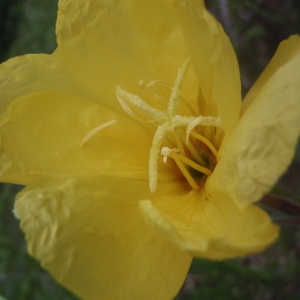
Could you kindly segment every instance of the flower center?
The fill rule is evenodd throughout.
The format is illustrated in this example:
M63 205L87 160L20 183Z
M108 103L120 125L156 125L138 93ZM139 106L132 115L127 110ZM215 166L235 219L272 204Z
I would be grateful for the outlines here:
M179 106L181 98L181 90L184 77L189 67L189 58L178 71L176 79L171 91L169 103L166 111L159 110L151 106L136 95L130 93L118 86L116 88L116 95L123 109L134 118L140 121L143 121L134 114L128 105L129 104L137 108L142 112L158 123L157 129L154 135L150 150L148 171L149 173L149 187L152 194L156 190L158 179L158 163L159 155L163 155L163 162L167 162L168 157L173 159L193 190L197 190L205 178L211 174L216 162L217 149L214 146L208 139L196 131L198 126L208 126L219 127L221 124L220 118L208 116L185 116L179 115ZM172 132L176 147L171 149L163 146L166 136ZM147 85L150 86L155 83L166 82L157 80Z

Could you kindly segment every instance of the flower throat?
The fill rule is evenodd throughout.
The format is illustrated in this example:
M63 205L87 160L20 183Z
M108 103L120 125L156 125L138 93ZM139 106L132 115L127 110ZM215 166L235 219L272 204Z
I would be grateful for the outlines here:
M158 163L159 155L163 155L163 160L166 164L168 158L172 158L180 170L193 190L198 190L205 178L211 174L216 162L217 150L211 142L205 137L196 131L196 126L207 126L220 127L221 123L220 118L208 116L183 116L179 115L179 106L181 98L181 90L184 77L190 65L190 61L188 58L178 71L176 79L171 89L171 93L169 103L166 111L159 110L151 106L139 97L130 93L118 86L116 88L116 92L117 98L125 111L134 118L140 121L144 121L133 113L128 104L139 109L142 112L158 123L157 129L153 138L150 150L148 171L149 175L149 187L151 192L154 193L156 189L158 180ZM172 148L164 147L163 144L167 134L173 135L176 147ZM167 84L163 81L157 80L148 84L146 87L150 87L156 83L160 83ZM185 128L185 132L181 129Z

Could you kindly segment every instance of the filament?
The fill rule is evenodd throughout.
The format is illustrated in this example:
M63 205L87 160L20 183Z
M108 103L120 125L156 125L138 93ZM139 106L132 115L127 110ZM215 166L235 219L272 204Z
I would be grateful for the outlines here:
M184 165L179 158L175 157L172 157L182 173L186 179L188 183L189 183L193 190L198 190L199 188L199 187L193 178L187 170Z
M191 135L193 136L197 139L201 141L210 149L212 153L216 156L218 155L218 151L217 150L214 146L208 139L201 135L194 132L192 132Z
M174 159L176 159L175 158L180 160L191 167L192 168L206 175L210 175L212 172L211 170L200 165L196 163L190 159L182 155L175 152L171 152L168 156Z

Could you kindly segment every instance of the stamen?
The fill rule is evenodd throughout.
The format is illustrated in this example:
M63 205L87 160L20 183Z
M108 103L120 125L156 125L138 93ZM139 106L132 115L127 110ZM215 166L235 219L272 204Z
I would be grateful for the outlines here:
M212 153L216 156L218 155L218 151L217 150L214 146L208 139L201 135L194 132L193 132L190 134L199 140L206 144L206 146L210 149Z
M200 116L198 117L193 119L188 126L186 132L186 143L188 143L190 133L195 127L199 125L206 126L218 127L221 125L221 121L219 117L218 118L209 116L203 117L205 116Z
M154 80L150 82L146 85L146 88L152 87L153 85L158 83L168 88L168 89L172 89L172 87L167 81L158 79L159 80Z
M160 100L161 99L159 95L153 91L147 88L149 87L148 85L150 84L145 85L143 79L141 79L140 81L139 79L138 85L145 90L150 93L150 95L156 99L156 100Z
M173 158L180 170L186 179L188 183L189 183L193 190L198 190L199 188L199 187L193 178L187 170L182 162L176 157Z
M199 153L195 148L192 143L186 143L186 146L190 152L192 156L198 163L202 165L206 165L206 163ZM185 138L181 137L182 140L185 140L183 139Z
M159 84L164 87L170 90L171 90L172 86L167 82L163 80L160 80L160 79L149 82L146 86L144 83L144 81L142 78L140 81L139 79L138 85L145 90L150 93L151 96L157 100L159 100L162 98L159 95L152 90L150 88L155 84Z
M199 165L182 155L178 153L180 151L176 148L171 149L167 147L163 147L161 150L161 155L165 156L164 157L163 160L165 164L167 162L167 158L169 157L173 158L175 162L187 180L188 182L194 190L198 190L200 188L199 187L193 178L187 170L182 162L183 162L202 173L208 175L212 174L210 170Z
M82 148L87 141L94 135L98 132L111 125L117 122L115 121L117 120L112 120L110 121L105 123L97 127L92 130L85 136L80 145L80 148Z
M198 164L186 157L178 153L172 152L170 152L168 156L174 159L176 158L180 160L188 165L194 169L206 175L210 175L212 173L210 169L204 167Z
M196 190L200 188L186 167L188 166L205 175L209 175L213 172L205 167L207 163L202 157L199 152L189 140L190 135L201 141L216 155L217 151L210 141L199 134L191 131L197 126L206 126L219 127L221 124L220 118L208 116L185 116L179 115L179 106L181 99L181 92L183 81L189 67L190 59L187 59L178 71L176 79L171 91L171 95L169 101L168 106L166 111L155 109L136 95L130 93L117 86L116 89L116 94L119 101L124 110L135 119L139 119L129 107L128 104L137 108L152 119L158 122L159 124L153 138L150 150L148 171L149 173L149 187L152 194L156 190L158 179L158 158L160 153L164 156L163 160L166 164L168 157L172 157L192 188ZM161 84L166 87L170 88L169 84L162 80L154 80L145 85L143 80L139 80L139 86L143 88L148 89L157 84ZM167 147L161 147L169 132L172 132L177 148L171 149ZM186 139L182 136L181 127L186 127ZM186 104L188 109L195 115L194 109L187 102ZM159 96L152 91L150 91L154 97L159 98ZM187 158L191 155L194 160Z
M156 109L152 107L136 95L131 94L117 86L116 89L116 95L122 99L128 102L132 105L136 107L149 116L158 122L161 123L168 122L169 118L165 112Z
M173 87L172 88L171 96L170 99L167 111L167 114L172 117L176 115L178 112L179 105L180 99L180 94L183 81L185 75L188 69L190 62L190 58L186 59L183 65L178 71L176 79Z
M161 150L161 155L165 156L164 157L163 160L165 164L167 161L168 155L169 157L171 152L177 152L178 154L179 150L180 149L175 148L171 149L167 147L163 147Z
M180 136L177 131L173 131L172 133L175 140L175 142L179 151L182 155L185 155L185 150L183 145L182 140Z

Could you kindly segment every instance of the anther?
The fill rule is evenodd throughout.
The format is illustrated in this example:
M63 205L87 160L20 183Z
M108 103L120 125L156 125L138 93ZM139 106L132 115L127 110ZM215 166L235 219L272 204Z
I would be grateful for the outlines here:
M186 143L188 143L190 133L195 127L200 125L203 126L207 126L220 127L221 125L221 121L219 117L218 118L209 116L200 116L196 118L193 118L187 127L186 134Z
M167 161L168 155L169 157L171 152L177 152L178 154L179 150L180 149L174 148L171 149L167 147L162 147L161 151L161 155L165 156L163 158L164 163L168 162Z
M113 124L116 123L116 120L112 120L110 121L105 123L97 127L92 130L85 136L80 145L80 148L82 148L87 141L93 137L96 133Z

